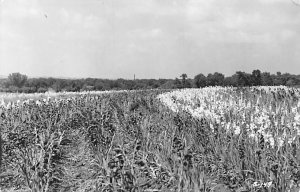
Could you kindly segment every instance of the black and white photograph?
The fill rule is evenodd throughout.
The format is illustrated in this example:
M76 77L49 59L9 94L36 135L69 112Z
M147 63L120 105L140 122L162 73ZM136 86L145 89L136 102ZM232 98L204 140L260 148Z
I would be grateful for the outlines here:
M300 0L0 0L0 192L300 192Z

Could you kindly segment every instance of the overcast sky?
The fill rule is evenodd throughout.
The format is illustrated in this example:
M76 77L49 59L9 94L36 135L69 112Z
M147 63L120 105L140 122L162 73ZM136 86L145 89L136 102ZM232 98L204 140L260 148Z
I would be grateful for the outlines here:
M256 69L273 73L279 71L300 74L300 6L296 6L289 0L0 0L0 75L7 75L13 72L21 72L30 76L79 77L116 78L124 78L131 79L135 73L137 78L173 78L178 77L183 73L187 73L188 77L193 77L199 73L211 73L216 71L231 75L239 70L249 72Z

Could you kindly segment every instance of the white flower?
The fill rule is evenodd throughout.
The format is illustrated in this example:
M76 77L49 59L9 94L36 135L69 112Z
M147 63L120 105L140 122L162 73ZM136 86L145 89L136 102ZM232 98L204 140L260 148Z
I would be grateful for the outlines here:
M235 135L239 135L241 131L240 128L240 126L234 126L234 133Z
M256 181L251 185L254 187L260 187L262 185Z
M291 144L292 144L292 143L295 139L296 137L295 136L293 137L288 139L288 143Z
M5 106L5 103L3 98L2 97L1 104L0 105L3 106Z
M297 135L300 136L300 128L298 126L297 131Z
M246 124L246 131L248 131L248 136L257 139L257 133L261 133L265 137L265 141L270 143L273 148L276 142L280 146L284 145L285 137L283 134L282 137L273 137L274 133L270 129L274 124L276 129L280 126L288 127L300 135L300 113L297 112L300 106L300 100L297 104L297 106L291 106L292 113L294 114L294 119L290 119L289 114L285 113L282 114L278 107L274 111L274 107L264 102L264 94L272 94L281 91L289 91L289 88L283 86L273 87L266 87L262 86L260 87L253 87L249 88L249 92L257 95L259 99L253 100L248 100L247 94L235 94L236 88L228 87L208 87L200 89L186 89L178 90L158 95L158 99L166 106L170 108L173 112L185 111L189 113L195 118L206 118L211 122L215 122L221 125L226 130L232 129L235 134L240 134L241 129L238 125ZM287 142L290 143L294 140L290 138ZM213 124L209 124L210 127L213 131ZM258 91L262 91L266 93L257 93ZM297 91L297 95L300 95L300 91ZM283 106L284 108L288 106Z
M278 137L277 143L278 141L278 146L281 147L283 146L284 142L283 138Z
M298 124L300 124L300 114L298 113L297 113L294 118L295 122Z

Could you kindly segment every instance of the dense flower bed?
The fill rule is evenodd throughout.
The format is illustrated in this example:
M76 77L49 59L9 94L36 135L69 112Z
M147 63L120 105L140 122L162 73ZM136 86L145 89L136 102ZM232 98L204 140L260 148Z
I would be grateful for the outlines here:
M299 97L300 93L300 89L289 88L282 86L276 87L252 87L248 89L242 89L230 87L209 87L201 89L186 89L165 93L158 96L159 99L174 112L187 111L195 118L206 118L210 120L210 125L213 131L216 124L221 126L228 131L232 131L236 134L240 134L243 130L248 136L257 140L262 135L265 141L269 143L272 148L275 144L281 147L285 142L292 143L296 137L300 135L300 102Z

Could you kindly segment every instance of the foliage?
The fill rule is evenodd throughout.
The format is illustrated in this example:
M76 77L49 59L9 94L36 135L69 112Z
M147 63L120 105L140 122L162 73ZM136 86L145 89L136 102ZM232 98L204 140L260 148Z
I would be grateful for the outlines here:
M8 85L14 86L20 88L25 84L27 80L27 76L19 73L11 73L8 77Z
M182 86L185 87L186 86L187 74L183 73L180 77L182 78Z
M299 136L297 131L300 125L299 90L279 87L225 88L219 87L199 89L186 89L170 92L163 90L95 92L62 94L57 93L34 100L27 99L9 104L5 102L1 107L0 125L3 141L3 162L0 179L1 190L45 191L288 191L295 190L300 183L299 146Z
M208 74L207 79L206 77L207 83L207 85L210 86L220 86L224 85L224 78L225 78L223 74L216 72L213 74Z
M262 85L262 78L261 71L259 70L253 70L251 77L252 78L251 82L252 80L252 86L258 86Z
M201 73L197 75L192 79L188 78L188 74L182 73L179 78L171 79L137 79L133 80L123 79L118 79L114 80L90 78L82 79L70 79L48 78L28 78L23 85L23 81L26 79L14 81L7 79L0 79L0 92L17 92L28 93L45 92L51 89L57 92L65 92L95 91L118 90L130 90L153 89L176 89L196 87L217 86L262 86L274 86L282 85L295 87L300 85L300 76L290 74L286 73L282 74L279 72L275 74L271 74L267 72L262 72L258 70L253 70L251 74L245 73L247 72L238 71L231 76L224 77L224 74L216 72L215 73L211 73L206 76ZM19 77L20 74L13 76Z
M202 87L206 87L207 85L207 81L205 75L204 75L201 73L197 75L194 77L194 82L196 87L198 88Z
M284 87L265 87L233 88L212 87L201 89L191 89L169 92L159 96L160 100L173 111L176 113L188 113L194 118L200 121L206 120L209 133L205 138L211 138L211 140L199 139L205 142L205 147L211 147L214 157L213 169L218 171L219 175L215 175L218 179L218 184L224 184L234 191L295 191L299 190L300 179L299 175L300 171L299 158L300 118L300 91L296 89Z

